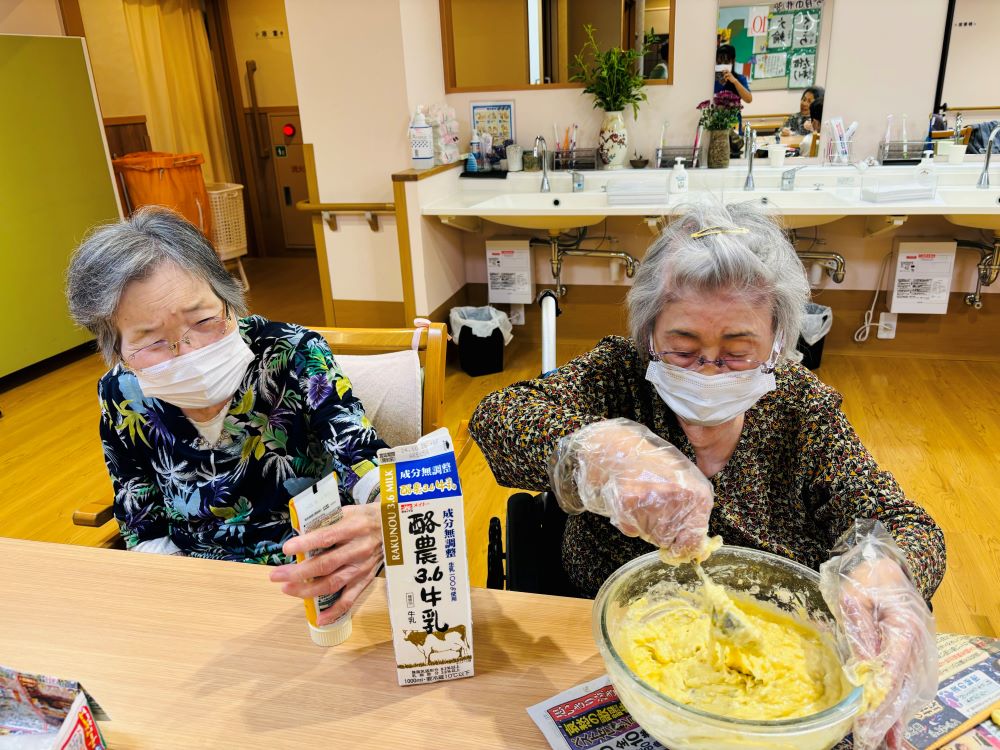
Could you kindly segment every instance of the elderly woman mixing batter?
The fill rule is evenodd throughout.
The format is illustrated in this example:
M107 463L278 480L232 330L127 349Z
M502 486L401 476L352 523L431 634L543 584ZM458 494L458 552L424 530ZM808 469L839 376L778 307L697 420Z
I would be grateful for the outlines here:
M69 267L67 292L72 316L92 333L111 368L99 381L100 435L114 490L114 513L127 547L132 550L281 565L297 552L337 547L300 565L279 566L270 576L289 594L305 597L344 590L340 601L320 617L320 626L341 616L373 577L381 558L376 451L383 446L321 335L298 326L247 316L242 289L226 271L203 235L177 214L164 209L143 208L123 222L98 228L78 247ZM289 522L288 499L335 469L346 506L341 523L295 538Z
M856 746L871 747L888 735L890 747L898 746L902 717L935 684L936 666L932 621L926 605L945 573L943 533L925 511L907 498L891 475L878 467L840 409L841 396L791 359L809 289L799 260L779 227L745 202L728 207L697 207L671 224L648 251L627 298L632 339L611 337L544 379L520 383L486 397L473 416L472 431L501 485L542 490L551 485L569 518L563 541L563 565L581 594L592 596L616 567L657 547L678 558L703 557L710 552L707 533L720 534L727 543L762 549L819 569L856 657L887 676L874 706L855 727ZM677 450L698 467L710 483L687 481L690 466Z

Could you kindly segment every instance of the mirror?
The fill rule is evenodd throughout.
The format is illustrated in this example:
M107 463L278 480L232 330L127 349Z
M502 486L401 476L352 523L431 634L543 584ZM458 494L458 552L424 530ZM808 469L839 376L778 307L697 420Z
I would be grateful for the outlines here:
M716 73L716 91L721 86L738 94L744 86L752 98L748 103L744 94L743 116L763 136L782 131L782 141L795 146L813 129L808 106L817 93L824 93L831 42L833 0L760 0L751 4L748 0L720 0L716 33L718 46L728 44L736 49L732 73L736 81L723 79L725 73Z
M584 46L584 25L589 24L595 28L595 37L602 50L617 46L628 49L639 45L647 32L653 34L653 44L641 63L649 83L672 83L673 67L671 37L674 28L675 0L440 0L446 92L514 90L545 87L579 87L570 80L572 56Z
M995 84L986 85L987 78L982 77L984 61L992 60L995 54L997 28L1000 29L1000 4L990 0L951 0L949 17L951 24L945 33L945 48L939 74L936 110L963 111L965 122L981 119L993 120L1000 109L1000 95Z

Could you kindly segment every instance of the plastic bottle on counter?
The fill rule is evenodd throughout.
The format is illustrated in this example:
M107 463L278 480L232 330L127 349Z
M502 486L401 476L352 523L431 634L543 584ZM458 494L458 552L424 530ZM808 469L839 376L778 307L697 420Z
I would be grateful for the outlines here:
M470 154L476 162L477 166L477 171L481 160L482 153L480 137L477 131L473 131L470 143Z
M669 187L669 193L673 194L686 193L688 190L688 176L684 164L684 157L675 157L675 164L672 168L668 183Z
M434 166L434 154L433 129L431 125L427 123L422 108L418 108L409 126L409 138L411 150L411 166L415 169L427 169Z

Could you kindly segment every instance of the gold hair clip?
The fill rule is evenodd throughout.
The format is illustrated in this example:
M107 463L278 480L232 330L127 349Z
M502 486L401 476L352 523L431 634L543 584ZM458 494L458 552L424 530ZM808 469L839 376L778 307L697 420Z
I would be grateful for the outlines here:
M740 227L733 227L729 228L716 226L712 226L703 229L691 234L690 238L701 238L707 236L719 234L748 234L750 230Z

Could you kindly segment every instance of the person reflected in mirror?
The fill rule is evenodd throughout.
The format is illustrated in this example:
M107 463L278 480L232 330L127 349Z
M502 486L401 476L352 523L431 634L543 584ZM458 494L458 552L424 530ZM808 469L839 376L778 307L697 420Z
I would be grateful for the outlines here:
M824 100L820 98L813 101L810 105L810 123L811 131L802 140L799 145L799 152L801 156L814 156L814 148L818 148L818 144L821 134Z
M669 71L668 67L669 47L669 43L665 41L660 43L659 51L660 61L653 68L650 72L647 78L653 80L664 80L668 78Z
M714 93L726 90L737 94L744 103L752 103L753 97L747 79L741 74L734 72L736 53L735 46L728 44L718 46L716 53L716 75L714 87Z
M820 86L812 86L804 90L800 99L800 110L788 117L782 127L782 136L806 135L812 132L812 122L810 106L813 102L824 98L824 88Z

